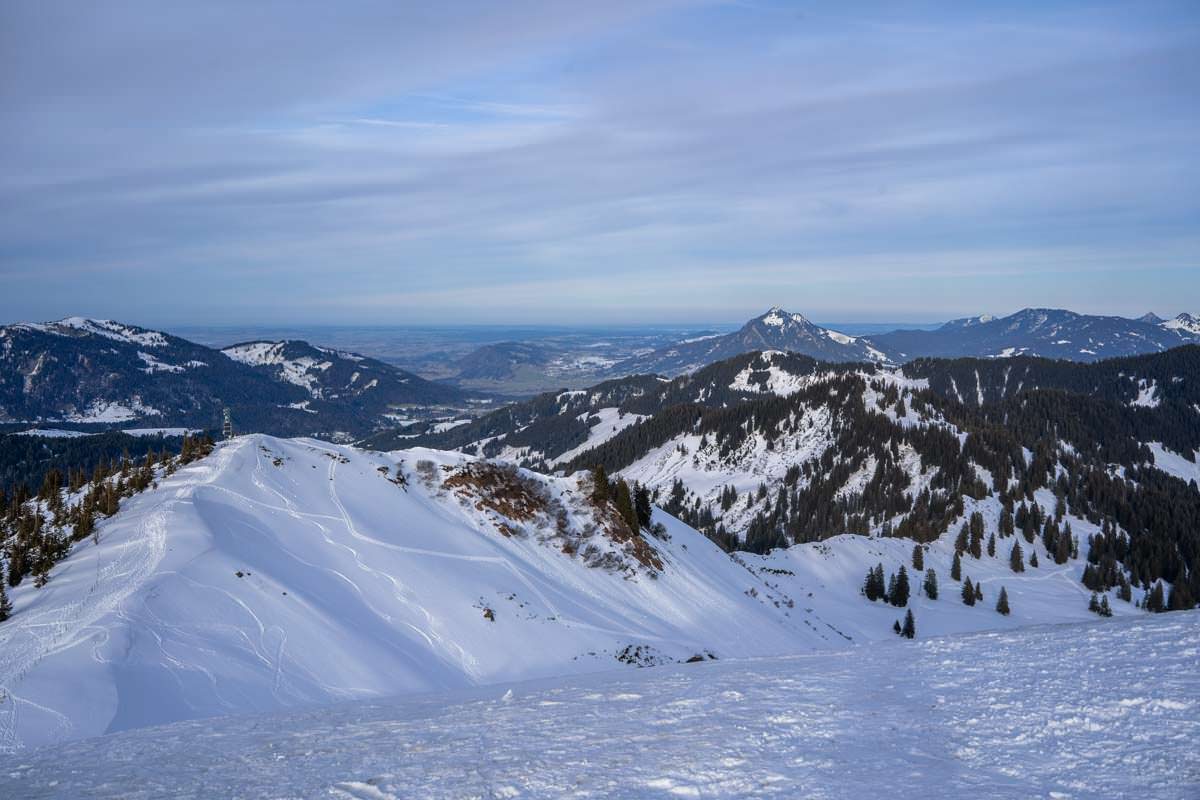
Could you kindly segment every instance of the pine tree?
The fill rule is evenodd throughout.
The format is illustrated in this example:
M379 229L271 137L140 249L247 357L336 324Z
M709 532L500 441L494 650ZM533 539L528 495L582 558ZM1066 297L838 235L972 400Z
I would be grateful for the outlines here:
M956 551L952 564L951 571L951 578L954 580L961 580L961 559L959 553Z
M907 610L901 634L904 638L911 639L915 638L915 621L911 609Z
M912 566L915 571L921 571L924 569L923 556L923 547L919 544L915 544L913 548L912 557Z
M898 607L903 607L907 605L910 593L910 588L906 568L901 564L898 574L895 576L894 583L889 588L888 600L891 605Z
M1131 602L1132 598L1132 588L1123 570L1120 570L1119 575L1117 593L1118 598L1126 602Z
M1059 535L1055 542L1054 559L1056 564L1063 564L1067 562L1071 555L1072 550L1071 539L1065 533Z
M995 557L996 547L996 538L994 533L989 535L986 546L988 557Z
M0 580L0 623L6 620L11 616L12 610L12 606L5 589L5 581Z
M998 599L996 607L997 612L1005 616L1009 615L1010 610L1007 593L1005 587L1002 586Z
M1165 610L1162 582L1156 581L1151 589L1146 596L1144 603L1144 608L1149 611L1154 612L1161 612Z
M599 464L592 468L591 476L592 480L591 499L592 503L597 506L602 506L608 502L610 498L610 488L606 470L603 465ZM185 438L185 444L189 441Z
M623 478L618 478L616 483L615 502L617 510L628 526L630 530L635 532L639 530L638 518L634 507L631 493L628 485Z
M1013 514L1007 507L1002 510L999 523L999 527L1002 537L1011 536L1015 532Z
M978 560L982 555L982 545L984 529L984 521L982 515L978 512L974 512L970 519L969 548L971 555Z
M882 564L879 564L874 568L869 569L866 579L864 583L863 592L867 599L873 602L876 600L885 598L887 591L884 581Z
M634 505L639 525L641 528L650 529L652 522L652 508L650 492L647 487L639 483L635 483L634 492Z
M924 591L927 598L935 601L938 597L938 585L936 573L931 567L926 571L924 583Z
M969 529L968 525L965 521L960 529L955 541L955 550L956 554L967 551L969 536Z
M980 582L976 582L974 587L974 591L975 597L976 602L982 602L984 598L982 590L982 586Z
M962 590L962 600L965 605L974 606L975 602L975 591L969 577L964 580Z
M1099 606L1097 594L1093 591L1090 596L1088 610L1094 613L1098 613L1099 609Z
M1036 568L1039 566L1037 556L1036 549L1034 549L1031 554L1029 563L1031 567Z
M1167 608L1170 610L1187 610L1192 608L1196 605L1189 591L1186 581L1181 574L1172 585L1167 602Z
M893 630L898 635L902 633L902 629L899 620L894 621Z
M1099 613L1103 617L1112 617L1112 611L1107 598L1106 594L1102 596Z
M1012 549L1010 552L1010 569L1015 573L1020 573L1025 571L1023 552L1018 542L1014 541Z

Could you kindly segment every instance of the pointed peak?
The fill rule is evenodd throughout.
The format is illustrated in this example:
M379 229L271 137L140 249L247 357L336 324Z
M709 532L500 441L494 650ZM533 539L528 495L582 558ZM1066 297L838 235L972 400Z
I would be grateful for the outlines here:
M754 320L767 325L782 327L789 323L804 324L811 324L803 315L787 311L781 307L776 305L771 307L768 311Z

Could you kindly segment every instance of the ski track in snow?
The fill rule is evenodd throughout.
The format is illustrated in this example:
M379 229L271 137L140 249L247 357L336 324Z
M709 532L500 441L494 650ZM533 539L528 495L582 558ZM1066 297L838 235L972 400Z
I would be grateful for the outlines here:
M1194 668L1200 651L1200 611L952 636L788 657L720 662L576 676L247 718L218 718L134 731L21 753L0 764L0 796L32 798L284 797L289 798L652 798L691 797L856 798L872 796L962 798L1186 798L1200 795L1200 677Z
M0 629L0 697L5 700L0 706L0 752L12 751L19 744L17 730L22 705L32 705L60 719L64 735L69 734L72 726L64 715L21 697L11 689L47 655L76 644L82 636L91 635L90 627L103 616L120 610L127 598L136 591L162 560L166 544L165 522L169 508L189 500L194 492L206 484L203 480L165 495L156 495L157 508L143 510L137 536L127 538L112 561L102 563L98 552L94 557L97 577L82 599L65 607L52 607L43 611L34 610L16 617ZM215 463L198 462L177 473L205 470L209 481L215 479L234 451L227 447L214 454Z

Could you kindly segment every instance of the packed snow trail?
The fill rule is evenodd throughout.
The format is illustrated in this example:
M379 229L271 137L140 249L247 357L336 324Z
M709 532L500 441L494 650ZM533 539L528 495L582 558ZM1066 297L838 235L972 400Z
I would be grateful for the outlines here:
M859 798L880 796L958 798L1124 798L1179 800L1200 796L1200 673L1200 611L883 643L840 651L759 660L729 661L558 678L385 701L362 701L302 712L179 723L0 757L0 796L31 798L285 797L290 798L654 798L687 797Z

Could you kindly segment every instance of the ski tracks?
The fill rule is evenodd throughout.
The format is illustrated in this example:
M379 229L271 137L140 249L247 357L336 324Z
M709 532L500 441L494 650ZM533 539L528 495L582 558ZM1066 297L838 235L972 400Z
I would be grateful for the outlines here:
M106 616L120 609L124 602L156 569L166 551L167 521L170 513L177 505L190 499L194 490L215 480L240 446L227 443L208 458L184 469L207 469L207 478L191 487L175 489L163 485L149 497L157 496L158 506L148 513L142 513L137 529L120 546L111 562L101 564L98 551L96 579L78 600L54 610L15 615L0 631L0 752L12 752L21 747L19 728L20 709L23 704L55 716L63 736L68 736L73 726L66 717L20 696L14 690L25 676L45 657L77 644L81 634L93 635L94 629L103 629L97 623ZM148 498L144 495L136 499L144 502Z

